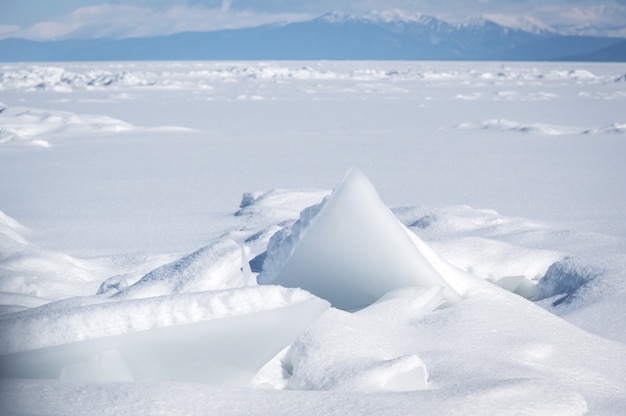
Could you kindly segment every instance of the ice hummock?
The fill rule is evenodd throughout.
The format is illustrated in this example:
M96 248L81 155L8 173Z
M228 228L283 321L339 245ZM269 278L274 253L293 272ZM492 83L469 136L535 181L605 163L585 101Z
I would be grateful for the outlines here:
M358 169L352 168L341 182L321 204L305 209L296 223L278 232L271 238L262 271L258 277L260 284L277 284L287 287L301 287L320 297L329 300L334 307L346 310L356 310L371 304L391 290L412 286L441 287L444 300L449 303L457 302L461 297L433 266L415 243L405 228L382 201L371 183Z

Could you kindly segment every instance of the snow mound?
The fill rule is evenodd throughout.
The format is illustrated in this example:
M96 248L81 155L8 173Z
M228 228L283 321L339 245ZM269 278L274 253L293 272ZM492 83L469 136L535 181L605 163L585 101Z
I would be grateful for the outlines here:
M317 204L330 193L326 190L310 189L295 189L291 190L279 189L274 189L266 192L248 192L243 194L239 208L234 214L236 220L244 222L241 227L226 234L224 236L243 242L250 251L251 260L250 265L253 272L258 273L262 270L263 264L266 254L267 245L272 235L287 225L291 224L297 220L301 211L310 206Z
M162 266L147 274L131 286L121 291L113 296L122 299L133 299L174 294L216 290L250 285L255 283L254 279L249 268L246 254L244 248L232 240L221 239L178 260Z
M63 111L38 109L23 107L9 107L0 112L0 144L12 143L24 144L42 147L50 147L50 142L41 138L58 134L70 135L90 135L129 132L154 131L191 131L193 130L174 126L163 126L151 128L138 127L118 119L102 115L79 114Z
M534 287L552 264L566 257L566 254L548 250L544 250L522 247L504 242L480 237L464 237L430 242L431 247L440 255L454 265L474 275L511 290L528 298L533 298L537 295Z
M439 273L416 244L409 232L384 204L367 178L358 169L352 169L330 195L321 204L305 209L296 223L279 231L270 240L262 271L258 278L260 284L278 284L288 287L301 287L329 301L336 307L346 310L355 310L369 305L391 290L409 286L442 287L444 297L451 303L458 301L461 297Z
M27 228L25 227L16 220L6 214L2 211L0 211L0 236L7 239L12 240L17 243L22 244L27 244L26 240L23 236L24 233L27 232Z
M480 280L473 280L474 287L468 291L463 301L450 308L441 309L413 323L406 331L406 338L412 336L416 351L428 367L432 385L465 386L488 381L494 385L502 385L513 379L521 378L550 381L552 391L566 392L571 390L579 392L589 404L590 413L615 414L620 414L619 402L626 392L626 381L623 376L626 366L626 349L624 345L589 333L540 308L535 304Z
M39 247L28 242L24 235L28 230L18 222L4 213L0 211L0 293L0 305L6 311L10 307L15 310L24 307L38 306L51 300L93 293L97 287L97 280L102 277L103 270L95 264L87 260L75 258L66 254Z
M126 301L115 301L92 298L76 298L47 305L0 319L0 325L3 335L0 345L0 375L4 378L56 378L91 381L170 380L246 385L260 368L293 340L328 307L328 303L301 290L266 286L158 297Z
M248 217L256 222L271 223L277 224L288 220L297 221L300 212L307 207L318 204L322 199L328 195L328 191L322 190L291 190L275 189L265 192L253 192L245 193L242 197L239 210L235 212L235 216Z
M492 119L479 123L459 123L452 128L463 129L477 129L503 131L552 136L587 134L624 134L626 131L626 124L622 123L614 123L598 128L589 128L585 129L572 126L562 126L539 123L525 123L504 119Z
M382 322L367 320L352 314L332 308L321 317L301 336L292 345L283 360L283 365L289 375L286 389L309 390L338 390L342 391L369 390L408 391L425 389L427 384L428 373L424 364L408 345L397 341L403 335L401 330Z
M517 234L523 232L534 232L538 230L545 230L546 226L534 221L523 218L503 216L493 209L479 209L464 205L439 208L402 207L394 209L394 213L406 226L422 235L427 235L431 237L464 237L469 236L495 237L510 234Z
M559 126L541 123L522 123L505 119L493 119L483 122L481 127L486 130L490 130L509 131L523 133L529 133L553 136L558 135L573 134L577 132L575 128L564 126Z
M583 134L626 134L626 123L610 123L612 124L595 129L586 130L581 133Z
M559 69L557 70L552 70L546 73L544 76L547 79L557 79L555 80L567 79L579 81L594 81L599 78L594 74L588 70L584 69L579 69L563 70Z

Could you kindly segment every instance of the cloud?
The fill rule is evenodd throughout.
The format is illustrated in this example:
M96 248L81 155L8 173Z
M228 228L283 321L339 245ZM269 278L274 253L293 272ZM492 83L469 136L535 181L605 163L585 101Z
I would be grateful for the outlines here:
M561 32L580 35L626 37L626 7L616 4L611 4L587 6L574 6L570 5L541 7L536 10L536 16L543 21Z
M25 28L19 28L13 25L0 26L0 38L15 37L36 40L53 40L67 38L120 38L165 35L186 31L207 31L255 26L271 23L310 19L311 15L299 13L266 13L231 9L231 0L223 0L216 8L209 8L198 6L179 6L162 9L155 9L142 6L107 4L79 8L69 14L54 20L41 22Z
M0 38L7 37L12 33L17 31L21 28L20 27L16 25L1 25L0 23Z

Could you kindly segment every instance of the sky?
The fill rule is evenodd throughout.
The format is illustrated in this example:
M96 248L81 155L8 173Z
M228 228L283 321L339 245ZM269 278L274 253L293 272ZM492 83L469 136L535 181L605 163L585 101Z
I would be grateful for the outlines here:
M70 38L113 37L117 38L154 35L163 35L184 31L203 31L255 26L268 23L305 20L333 11L362 14L372 10L380 11L397 9L413 13L421 13L454 20L485 14L498 15L529 16L557 28L610 28L614 26L626 26L626 0L381 0L168 0L64 0L60 1L40 0L0 0L0 38L15 37L40 40Z

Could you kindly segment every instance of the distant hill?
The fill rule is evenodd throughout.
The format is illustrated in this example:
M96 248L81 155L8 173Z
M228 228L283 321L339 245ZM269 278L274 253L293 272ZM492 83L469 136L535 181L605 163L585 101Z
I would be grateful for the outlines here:
M604 37L553 35L549 37L540 39L527 44L522 45L511 48L507 51L502 52L498 55L500 59L513 60L548 60L553 61L557 60L576 61L578 56L581 56L594 53L621 42L624 39Z
M569 56L564 59L571 60L584 62L586 61L609 62L626 62L626 40L623 40L617 43L614 43L604 48L590 52L590 53L579 55Z
M564 35L534 22L522 20L506 25L485 18L459 23L450 23L431 16L382 13L356 16L333 12L309 21L286 24L276 24L250 28L209 32L186 32L167 36L138 38L65 40L41 42L16 39L0 40L0 61L66 61L121 60L227 60L261 59L294 60L304 59L379 60L560 60L564 59L585 60L624 61L624 39L617 38Z

